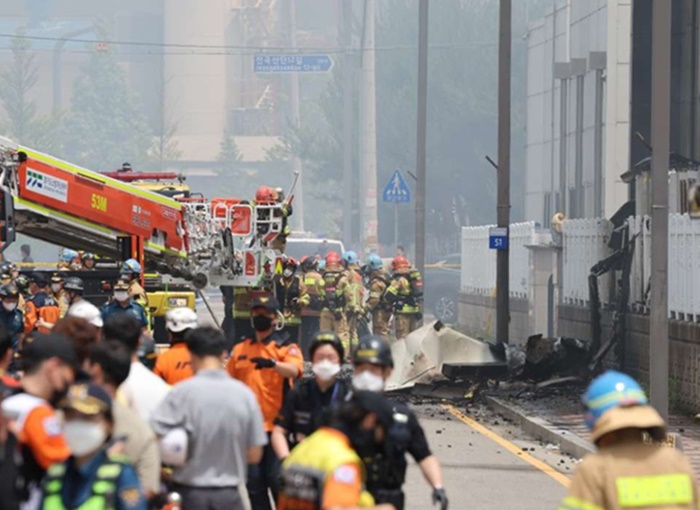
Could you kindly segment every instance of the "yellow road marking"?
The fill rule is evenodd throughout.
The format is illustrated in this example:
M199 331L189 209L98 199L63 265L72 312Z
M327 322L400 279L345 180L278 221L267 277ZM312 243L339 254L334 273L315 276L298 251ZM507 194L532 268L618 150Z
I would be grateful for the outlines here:
M521 448L492 431L461 412L451 405L447 404L441 406L458 419L479 433L495 442L518 457L552 478L563 486L568 487L570 483L570 478L561 473L551 466L540 460L525 452Z

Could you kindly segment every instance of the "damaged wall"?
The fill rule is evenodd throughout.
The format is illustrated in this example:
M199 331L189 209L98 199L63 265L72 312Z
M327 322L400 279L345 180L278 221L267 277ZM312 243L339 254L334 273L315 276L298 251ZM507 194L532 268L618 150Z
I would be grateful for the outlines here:
M496 317L496 303L495 296L488 296L465 293L460 293L459 302L459 321L471 336L489 339L495 337ZM510 332L511 343L518 344L524 343L532 333L530 324L529 303L528 299L510 298L510 311L511 315Z
M685 321L669 320L670 346L670 403L673 410L695 412L700 411L700 324ZM620 368L637 378L644 384L648 386L649 354L649 317L641 315L630 315L628 323L628 336L624 348L624 360ZM559 308L559 335L585 339L590 339L590 313L587 308L562 304ZM612 315L610 311L602 310L602 337L604 342L610 337L612 328Z

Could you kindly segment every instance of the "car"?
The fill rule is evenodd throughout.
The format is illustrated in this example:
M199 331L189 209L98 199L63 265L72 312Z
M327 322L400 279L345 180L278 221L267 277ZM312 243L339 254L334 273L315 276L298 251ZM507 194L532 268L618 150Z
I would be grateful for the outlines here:
M461 253L456 253L445 256L434 262L426 264L423 277L424 287L424 313L432 313L435 318L446 324L456 323L458 318L458 298L460 289L461 273Z
M298 261L305 256L313 256L317 254L323 259L329 251L334 251L342 255L345 250L343 243L338 240L314 238L307 237L301 238L291 236L287 238L285 254L296 259Z

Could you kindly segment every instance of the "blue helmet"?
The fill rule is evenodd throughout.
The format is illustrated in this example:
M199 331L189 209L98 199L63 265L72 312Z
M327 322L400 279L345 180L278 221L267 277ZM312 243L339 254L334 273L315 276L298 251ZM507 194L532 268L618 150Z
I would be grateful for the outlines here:
M344 252L342 257L346 262L348 264L358 264L359 262L359 258L356 252L354 251L348 251Z
M78 252L74 250L70 249L64 249L62 252L61 257L61 261L66 262L71 262L71 261L79 256Z
M380 256L376 253L372 253L368 256L366 264L372 272L383 268L383 262Z
M592 381L581 400L586 408L585 422L588 428L592 430L602 415L609 410L618 407L626 407L638 405L648 405L648 400L646 394L637 381L625 374L617 371L609 370Z
M326 264L325 260L322 259L317 262L317 269L320 271L324 270L326 266Z
M138 261L132 258L125 261L122 265L121 271L124 273L133 274L140 274L142 270L141 266Z

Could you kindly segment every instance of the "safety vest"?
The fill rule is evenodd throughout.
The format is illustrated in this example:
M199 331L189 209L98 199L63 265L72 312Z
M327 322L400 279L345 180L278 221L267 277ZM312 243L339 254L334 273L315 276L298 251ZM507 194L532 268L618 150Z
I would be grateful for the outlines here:
M326 308L334 312L342 309L346 306L345 297L343 291L338 289L338 284L344 275L340 272L329 272L324 273L323 277L324 283L325 305Z
M323 491L327 477L333 474L340 466L354 464L362 470L362 461L356 453L343 438L340 432L332 429L321 428L296 446L283 463L282 482L278 510L323 510ZM360 507L374 507L374 500L370 494L363 491L359 503Z
M310 271L304 274L304 281L310 298L310 302L309 306L302 310L302 315L310 315L317 316L321 314L317 313L323 308L324 292L324 280L320 273L314 271Z
M67 468L65 463L55 464L48 469L44 485L44 502L41 510L114 510L117 494L117 482L122 472L124 466L128 461L120 457L114 456L107 456L103 462L98 468L91 490L91 494L83 504L78 507L67 509L62 500L61 494L63 485L63 481Z

